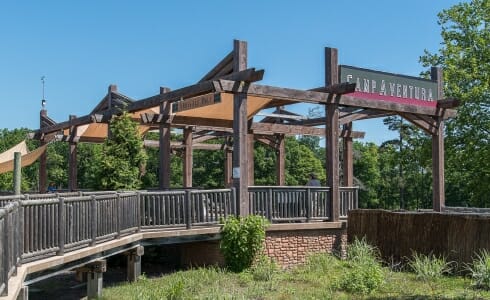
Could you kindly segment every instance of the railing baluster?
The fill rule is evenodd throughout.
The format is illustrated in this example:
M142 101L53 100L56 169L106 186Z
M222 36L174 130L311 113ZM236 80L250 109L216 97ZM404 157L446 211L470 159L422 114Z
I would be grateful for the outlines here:
M65 237L65 227L66 223L65 210L65 203L64 205L65 199L60 197L58 205L58 244L59 250L57 251L57 255L64 255Z
M91 197L91 213L92 217L91 222L91 239L90 246L94 246L96 242L97 234L97 220L98 222L97 209L96 197L97 196L93 195Z

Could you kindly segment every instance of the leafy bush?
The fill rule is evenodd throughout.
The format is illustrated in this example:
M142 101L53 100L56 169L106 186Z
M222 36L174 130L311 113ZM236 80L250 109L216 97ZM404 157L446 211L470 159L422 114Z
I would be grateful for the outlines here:
M369 294L380 288L384 282L384 272L378 258L378 252L376 248L368 244L365 239L359 240L357 239L347 247L347 260L346 265L348 269L346 273L341 278L339 284L340 288L348 292L364 294Z
M417 279L427 282L438 278L451 271L450 265L444 257L437 257L434 255L426 255L414 253L411 260L409 261L409 265L412 270L416 275Z
M348 292L354 293L365 294L369 294L375 291L380 288L383 284L384 280L384 273L382 267L378 262L372 261L353 261L348 264L349 269L342 277L340 283L340 288Z
M256 256L262 249L265 238L265 229L268 223L266 219L261 216L255 216L251 215L244 218L231 216L227 218L221 232L222 236L220 247L225 259L226 264L229 269L234 272L240 272L252 266L252 264Z
M486 250L482 250L473 261L472 266L468 267L472 277L474 286L480 289L490 290L490 253Z

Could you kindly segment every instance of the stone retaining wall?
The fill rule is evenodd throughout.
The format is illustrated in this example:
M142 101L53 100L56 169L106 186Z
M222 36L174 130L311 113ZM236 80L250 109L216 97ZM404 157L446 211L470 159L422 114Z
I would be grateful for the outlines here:
M304 263L308 255L314 253L331 253L333 252L345 256L347 237L347 230L344 225L340 224L334 228L314 228L314 226L304 226L291 224L286 226L276 225L267 230L264 248L264 253L270 257L279 265L284 268L287 268ZM206 242L194 242L181 245L181 261L185 266L224 265L224 259L219 249L219 241L208 241Z

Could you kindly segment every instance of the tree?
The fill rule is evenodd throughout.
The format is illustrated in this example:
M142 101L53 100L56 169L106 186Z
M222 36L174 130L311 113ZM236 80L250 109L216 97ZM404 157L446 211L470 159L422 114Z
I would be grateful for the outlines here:
M133 121L126 111L122 115L113 117L110 123L110 127L111 135L105 142L102 148L101 156L96 158L100 164L100 168L98 176L99 179L97 188L105 190L112 189L112 190L123 189L137 189L141 187L141 176L145 173L146 155L143 145L143 141L139 132L137 123Z
M38 142L28 139L27 136L30 130L25 128L11 130L5 129L0 130L0 153L5 151L22 141L25 139L28 149L32 150L39 146ZM22 174L21 191L30 191L37 190L38 176L39 163L37 162L30 166L22 168ZM13 191L13 172L8 172L0 175L0 191Z
M359 142L354 142L354 151L359 154L357 159L354 162L354 169L356 173L356 179L360 188L359 195L359 206L365 208L376 208L380 207L380 200L378 196L377 189L380 183L381 178L378 163L379 158L378 147L372 143L363 144Z
M321 161L315 155L313 151L306 146L300 143L293 137L289 137L285 139L286 157L286 185L305 185L308 180L308 175L313 172L317 175L318 178L324 185L326 180L325 169L322 165Z
M432 54L427 51L420 59L424 66L434 65L443 67L445 85L444 90L446 98L454 98L462 100L457 110L458 114L454 119L447 122L446 156L447 170L446 183L448 194L446 204L461 205L469 204L473 206L490 207L490 146L489 142L490 130L490 0L473 0L466 3L461 3L439 13L439 23L442 29L442 46L438 53Z

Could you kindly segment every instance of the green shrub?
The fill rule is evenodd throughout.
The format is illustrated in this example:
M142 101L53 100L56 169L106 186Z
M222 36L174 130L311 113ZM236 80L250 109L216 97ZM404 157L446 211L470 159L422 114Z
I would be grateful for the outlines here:
M255 257L262 249L265 238L265 229L268 224L267 220L261 216L255 216L251 215L244 218L231 216L227 218L221 232L222 236L220 247L225 259L225 263L230 270L234 272L240 272L252 266Z
M356 239L347 247L347 262L346 260L347 271L341 276L339 285L341 289L352 293L369 294L379 289L383 285L385 277L383 269L378 258L379 257L377 249L366 242L365 239L360 240Z
M409 265L412 271L416 274L416 278L423 281L427 282L441 277L445 274L450 273L451 269L449 264L444 257L437 257L434 255L425 255L421 254L413 253L412 257L409 261Z
M379 289L383 285L385 277L383 269L379 262L373 261L353 261L348 264L348 270L341 278L340 284L340 288L348 292L354 293L365 294L369 294Z
M472 266L468 267L472 277L473 281L473 285L477 288L486 290L490 290L490 253L486 250L481 250L477 257L473 261Z

